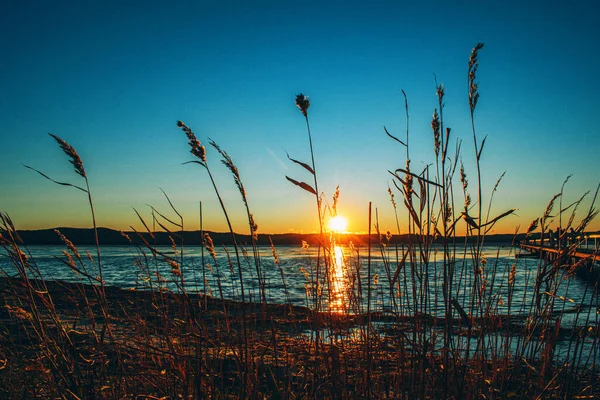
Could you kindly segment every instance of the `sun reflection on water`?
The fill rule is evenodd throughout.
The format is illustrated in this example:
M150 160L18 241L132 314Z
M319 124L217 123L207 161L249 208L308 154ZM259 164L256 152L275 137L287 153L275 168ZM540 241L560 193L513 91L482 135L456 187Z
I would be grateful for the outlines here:
M348 303L349 297L348 288L347 269L343 249L341 246L335 245L333 248L331 266L329 276L329 285L330 291L329 306L330 312L341 313L348 313Z

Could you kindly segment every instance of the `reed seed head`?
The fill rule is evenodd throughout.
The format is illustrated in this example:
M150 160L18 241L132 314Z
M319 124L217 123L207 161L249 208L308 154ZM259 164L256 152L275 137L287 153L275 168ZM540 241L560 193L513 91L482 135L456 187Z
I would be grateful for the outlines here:
M129 235L123 231L121 229L120 233L122 237L123 236L127 241L131 243L132 241Z
M527 229L526 233L529 234L534 231L538 226L539 222L539 218L536 218L536 219L532 221Z
M71 254L64 250L63 249L62 253L66 258L66 263L69 267L74 268L76 267L76 263Z
M307 117L308 108L310 107L310 102L309 97L301 93L296 96L296 104L299 109L304 116Z
M406 171L407 171L404 182L404 188L405 196L408 201L412 201L413 187L413 177L410 173L410 159L406 159Z
M169 263L171 268L171 272L174 276L181 277L182 275L181 271L180 266L176 261L172 260L170 260Z
M338 185L334 194L333 199L332 208L332 212L333 216L336 216L337 214L337 206L340 194L339 185Z
M397 205L394 199L394 195L389 185L388 186L388 193L390 197L390 200L392 204L394 209L397 209Z
M432 116L431 126L433 131L434 137L434 149L436 157L439 156L439 153L441 145L440 136L440 121L437 109L434 109L433 118Z
M440 84L436 86L436 93L438 97L438 99L441 105L443 105L443 99L445 94L445 90L443 84Z
M253 239L256 240L258 239L258 235L257 230L258 232L258 226L255 221L254 218L253 214L250 213L248 216L249 220L249 224L251 229Z
M305 294L307 298L310 297L311 297L311 288L309 284L307 283L304 284L305 288Z
M469 68L476 68L478 63L478 52L484 47L484 43L478 43L472 50L469 60Z
M271 239L270 244L270 246L271 250L275 265L280 266L280 261L274 245Z
M513 264L513 265L510 272L509 277L509 285L513 285L515 280L516 274L516 264Z
M478 89L478 84L476 81L476 75L478 68L479 64L478 55L479 51L484 47L483 43L478 43L473 49L470 56L469 61L468 75L469 87L469 103L471 114L473 114L477 104L479 96Z
M222 150L218 144L212 140L209 141L211 147L212 146L220 153L223 158L222 162L230 171L234 177L234 180L239 191L245 204L247 205L247 201L246 192L241 179L238 168L236 167L231 158L226 151Z
M61 138L51 133L48 134L54 138L61 148L65 154L69 157L69 161L74 167L76 173L86 179L86 173L84 169L83 164L81 159L74 148Z
M70 251L79 259L81 259L80 255L77 248L75 246L72 242L57 229L54 229L54 231L65 244Z
M190 152L196 157L199 158L204 164L206 161L206 150L205 148L196 137L192 130L186 125L181 121L177 121L177 126L185 133L188 138L189 142L188 142L191 148Z
M205 246L206 248L209 252L214 260L216 260L216 254L214 246L214 243L212 239L208 233L205 233L204 237L205 241Z
M461 161L460 174L460 182L462 183L463 191L464 191L467 189L468 185L468 180L465 172L463 163Z
M553 197L549 202L543 215L540 219L540 223L542 227L542 231L545 231L549 224L548 223L548 219L552 217L551 213L553 209L555 201L561 196L561 193L556 193Z
M178 248L176 243L172 236L169 235L168 237L171 243L171 248L174 254L176 255L180 254L180 250Z
M304 267L301 267L300 270L303 274L307 282L308 281L310 280L309 275L309 274Z

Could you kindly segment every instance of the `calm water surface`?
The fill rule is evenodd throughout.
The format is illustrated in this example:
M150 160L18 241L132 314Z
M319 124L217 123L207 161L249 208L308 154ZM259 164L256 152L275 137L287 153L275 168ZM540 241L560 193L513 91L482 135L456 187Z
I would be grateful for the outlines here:
M316 292L321 293L320 303L337 312L364 312L369 305L372 311L390 311L411 315L416 310L430 314L443 315L443 258L441 252L432 251L428 267L420 266L413 276L409 262L400 268L395 249L372 249L370 281L366 249L351 249L347 247L336 247L330 256L331 262L329 285L324 280L318 288L315 283L317 268L317 248L304 249L300 246L278 246L276 251L280 264L276 265L270 247L260 247L259 252L268 302L313 306ZM539 261L531 258L515 258L514 247L485 247L484 252L487 262L483 273L486 278L486 306L501 314L526 315L530 312L532 292ZM163 285L177 291L176 278L171 272L171 265L160 256L154 257L149 250L142 251L132 246L104 246L101 253L104 279L107 284L120 287L143 289ZM182 268L185 290L192 292L204 292L215 297L240 299L240 286L234 248L217 248L216 263L206 250L198 246L184 247ZM584 311L598 311L597 288L584 280L574 277L562 282L556 294L554 311L574 311L579 307ZM45 279L76 281L80 279L63 261L63 246L30 246L29 250L31 258ZM468 257L463 257L459 251L456 255L455 283L451 294L462 304L470 304L474 274ZM250 248L247 253L240 252L246 300L259 301L259 288L253 254ZM92 275L98 275L95 247L83 246L79 248L85 266ZM0 267L6 275L15 275L16 271L5 254L0 254ZM516 268L514 290L510 298L508 291L508 279L513 264ZM165 246L157 249L180 261L182 255ZM389 280L398 272L394 287L390 289ZM324 277L324 268L320 262L320 276ZM86 252L92 256L93 263L86 257ZM368 304L368 288L372 293Z

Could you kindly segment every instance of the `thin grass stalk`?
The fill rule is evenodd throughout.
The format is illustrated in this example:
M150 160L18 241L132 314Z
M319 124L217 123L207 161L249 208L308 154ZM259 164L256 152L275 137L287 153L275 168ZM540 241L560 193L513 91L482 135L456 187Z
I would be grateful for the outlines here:
M180 240L181 240L180 245L180 263L183 270L184 266L184 230L185 232L184 223L184 219L180 212L178 211L165 191L161 189L161 191L167 200L168 203L171 208L179 218L179 224L176 224L169 220L167 220L176 226L180 227L180 233L181 231ZM181 284L183 285L183 271L182 272L182 280Z
M371 396L371 321L371 303L372 281L371 239L372 215L372 203L369 201L368 212L368 221L369 227L368 226L367 270L367 318L366 341L366 357L367 369L365 387L365 397L370 400Z
M378 210L376 207L375 214L375 225L377 237L379 238L379 248L385 273L387 275L389 303L388 306L390 311L396 312L397 308L396 303L396 299L394 295L393 281L392 277L390 264L389 257L389 248L391 236L388 230L385 237L381 234L379 222L379 217Z
M204 237L203 218L203 214L202 203L203 202L199 201L199 226L201 241L201 254L202 276L203 281L204 309L206 310L207 305L206 276L206 265L204 249L206 245Z
M250 211L245 189L238 170L230 156L223 150L212 140L210 140L210 144L220 153L223 158L222 163L229 169L233 176L237 187L241 195L245 208L247 216L251 240L253 252L255 267L257 275L258 284L264 311L267 301L265 291L265 284L264 279L262 276L260 256L257 244L258 235L257 230L258 228L253 215Z
M189 161L192 163L197 163L204 167L208 175L220 205L226 220L229 232L231 236L236 258L238 273L240 281L241 298L242 308L241 306L243 331L238 335L241 357L243 361L240 370L242 378L241 394L245 392L245 385L248 363L248 340L245 301L245 295L241 262L237 240L232 226L230 218L211 171L206 161L206 150L200 143L190 128L187 127L181 120L176 123L186 134L189 140L189 144L191 148L191 153L200 161Z
M285 278L283 269L278 255L275 246L270 236L269 238L270 246L272 253L275 267L277 267L280 273L282 283L284 291L284 296L286 306L287 305L291 305L287 286Z
M480 158L485 140L479 145L476 132L474 115L479 96L478 89L478 84L476 81L476 75L478 67L478 52L484 46L481 42L474 47L469 60L468 77L468 95L471 125L475 154L475 162L478 182L477 189L478 198L477 203L477 209L476 226L468 228L468 231L476 232L476 241L472 251L472 257L474 277L473 281L471 307L472 312L475 312L475 305L479 305L478 294L478 286L480 280L476 272L479 268L481 247L481 227L482 205L482 194L481 173ZM470 356L470 341L467 342L466 359L468 363ZM471 337L472 329L470 326L468 336ZM478 340L477 349L480 343Z
M308 97L302 94L296 95L296 104L305 118L309 142L309 146L311 157L311 163L317 213L318 217L319 228L320 246L324 246L323 218L321 214L321 202L319 193L317 173L314 154L310 124L308 116L308 109L310 106L310 101ZM316 275L317 282L319 282L320 276L320 257L319 254L317 258ZM323 249L324 253L324 259L326 268L327 270L327 258L325 254L325 249ZM316 309L319 310L319 301L317 297Z
M409 211L408 222L408 241L407 250L410 267L410 280L412 283L412 310L409 309L409 314L415 316L412 320L412 341L413 345L418 345L419 341L422 337L418 332L418 327L420 323L417 316L420 312L419 308L418 287L421 283L420 275L417 271L418 266L415 249L414 236L416 229L419 225L417 220L413 217L416 215L412 206L413 188L412 190L413 175L410 171L409 165L410 165L409 107L406 93L402 90L406 120L406 138L404 142L395 139L405 147L406 155L406 176L403 182L403 188L399 188L404 196L404 203ZM417 365L415 356L410 358L412 378L411 381L411 389L414 394L418 390L419 382L417 378Z
M85 180L85 188L73 184L57 181L51 178L47 175L36 169L26 165L25 167L36 172L45 178L57 184L64 186L72 187L85 192L87 196L92 218L95 245L97 254L98 270L100 279L102 312L103 312L105 321L102 330L101 339L103 340L105 332L108 331L109 337L112 337L112 332L108 322L109 320L106 310L107 305L106 300L103 276L103 271L101 259L101 255L95 211L88 179L82 160L76 150L69 144L61 138L53 134L48 134L54 139L61 149L68 157L70 162L73 166L76 173Z
M320 239L317 257L316 272L317 289L316 294L317 295L316 302L316 308L317 312L320 311L320 299L319 288L321 276L321 261L320 252L323 251L323 258L325 265L326 273L327 275L327 259L325 245L323 226L323 218L321 214L321 203L319 194L317 174L314 158L314 154L309 120L306 114L305 117L309 141L309 145L311 156L311 162L314 173L313 177L316 195L315 196L319 227L319 235ZM318 347L319 340L317 332L316 345Z
M454 212L454 208L449 201L450 196L448 192L452 190L452 175L451 170L447 172L446 169L447 149L450 137L450 128L444 129L444 122L443 113L444 105L443 101L444 95L444 87L436 83L436 91L438 99L439 115L439 129L440 133L442 154L441 161L441 177L437 178L441 182L440 209L439 217L442 221L443 280L442 289L442 293L444 300L445 319L443 355L444 375L444 393L448 396L449 372L449 353L452 346L452 333L453 321L452 302L451 295L453 286L454 272L452 265L454 262L454 256L450 251L450 235L448 223L450 218L455 219L450 214ZM459 148L454 160L458 160L458 155ZM451 237L456 237L453 233Z
M308 110L310 106L310 101L308 97L299 93L296 97L296 105L300 110L305 119L309 143L309 147L311 155L311 163L313 179L315 200L319 226L319 246L317 250L316 277L317 286L315 293L315 310L317 314L320 310L320 290L319 288L321 276L321 259L320 254L322 248L323 250L323 260L325 268L325 276L327 276L329 268L329 261L326 253L323 226L323 218L321 212L321 201L319 193L317 173L314 154L310 124L308 116ZM315 385L317 381L318 362L320 351L320 334L318 326L314 326L313 330L315 333L315 376Z
M452 308L450 295L452 288L453 274L450 268L450 258L448 222L450 206L448 200L449 199L447 187L446 164L446 156L450 133L450 128L447 128L446 135L443 134L444 130L444 122L443 113L444 105L443 101L444 95L444 89L442 84L438 85L436 79L436 93L438 98L439 116L439 120L436 122L435 111L432 123L432 127L434 131L436 162L436 167L438 163L439 148L440 146L442 150L441 165L441 177L439 167L437 169L438 181L441 182L440 195L440 213L438 214L442 221L443 237L442 245L443 257L443 290L445 317L443 362L446 367L444 370L444 393L448 394L449 351L451 344L451 340L453 320ZM435 137L439 137L439 147L437 143L438 139Z

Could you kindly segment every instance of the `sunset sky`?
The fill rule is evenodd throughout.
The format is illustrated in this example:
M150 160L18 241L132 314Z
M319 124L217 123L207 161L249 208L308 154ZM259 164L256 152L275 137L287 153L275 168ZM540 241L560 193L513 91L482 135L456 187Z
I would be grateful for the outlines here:
M305 122L293 100L298 93L309 95L312 105L309 111L320 187L329 202L338 184L340 188L339 212L349 218L349 231L366 231L368 203L378 210L382 230L396 230L387 190L392 178L387 171L405 166L405 150L385 135L383 127L404 139L406 122L402 89L409 96L411 165L415 172L434 162L431 117L436 104L434 73L446 89L445 125L452 128L451 148L462 138L462 159L474 194L476 177L467 95L467 64L470 51L478 42L484 42L479 69L480 98L475 118L479 137L488 136L481 161L485 210L496 179L507 171L494 197L492 215L516 207L518 214L505 219L493 233L512 233L519 224L523 230L533 218L540 216L567 176L573 175L566 187L565 205L591 190L590 199L600 181L598 157L600 150L599 97L596 79L600 63L600 6L598 1L367 1L142 1L11 1L4 4L0 19L0 44L3 56L0 65L0 211L10 214L18 229L92 226L84 193L54 184L22 166L28 164L63 182L82 183L48 132L58 135L77 149L87 170L100 226L121 229L140 226L133 208L149 219L149 204L173 216L160 190L164 190L184 216L187 229L198 229L198 203L203 202L205 230L226 230L225 222L205 171L195 164L182 165L192 159L185 135L176 127L176 120L184 121L207 147L209 162L237 230L246 233L245 210L231 176L206 138L212 138L229 153L239 169L260 233L311 232L318 229L313 197L285 180L285 175L310 183L309 173L286 159L286 151L295 159L311 161ZM590 206L589 200L580 209L581 216ZM457 194L457 208L462 206L462 198ZM590 228L600 229L600 220Z

